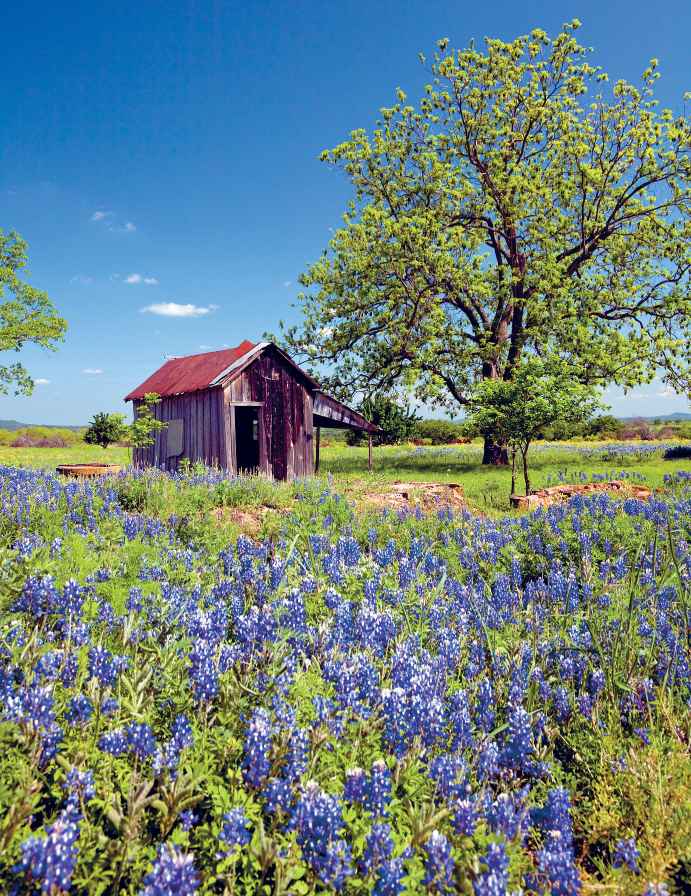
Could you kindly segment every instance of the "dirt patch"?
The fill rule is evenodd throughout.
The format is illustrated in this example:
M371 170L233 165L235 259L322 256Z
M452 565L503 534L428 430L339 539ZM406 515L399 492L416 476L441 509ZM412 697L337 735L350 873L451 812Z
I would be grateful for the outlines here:
M236 526L245 534L251 537L259 536L266 515L273 512L286 512L263 506L243 509L228 507L215 508L212 512L213 517L218 524L232 524Z
M453 510L460 510L466 507L462 486L457 483L413 482L393 482L385 491L366 492L357 498L361 509L369 509L410 510L417 507L426 512L431 512L443 508L449 508Z
M621 480L615 480L608 482L600 482L581 484L565 484L542 489L525 496L511 495L511 505L516 508L530 510L567 501L576 494L590 494L600 492L618 493L623 497L631 497L646 500L651 496L652 490L645 486L637 485Z

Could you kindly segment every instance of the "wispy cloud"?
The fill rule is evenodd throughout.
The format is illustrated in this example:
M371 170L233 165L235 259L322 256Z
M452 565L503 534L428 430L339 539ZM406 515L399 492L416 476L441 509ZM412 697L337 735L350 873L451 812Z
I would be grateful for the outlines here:
M44 378L37 378L33 380L33 381L36 386L41 386L50 384L51 380Z
M125 277L124 282L128 284L158 285L159 282L157 278L152 276L144 276L138 273L132 273Z
M150 313L165 317L186 318L199 317L204 316L216 310L219 306L215 305L199 306L191 303L185 304L181 304L173 302L157 303L146 306L139 310L143 313Z
M292 281L288 280L287 280L283 282L283 286L286 288L290 287L292 285Z
M70 283L86 286L93 284L93 277L87 275L79 274L74 276L70 279Z
M104 370L97 368L86 368L82 370L82 374L89 375L99 375L103 374Z
M107 210L97 210L92 213L90 220L93 222L103 222L107 225L107 229L112 232L130 233L136 231L136 225L131 221L126 221L122 224L116 223L116 216L114 212Z
M127 221L123 224L118 224L112 223L108 225L108 230L114 233L131 233L136 231L136 226L132 221Z

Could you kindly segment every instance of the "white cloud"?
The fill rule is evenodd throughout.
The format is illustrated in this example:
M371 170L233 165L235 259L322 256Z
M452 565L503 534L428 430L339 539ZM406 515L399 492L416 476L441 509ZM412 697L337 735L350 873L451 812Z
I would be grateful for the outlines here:
M186 304L181 304L173 302L157 303L143 307L140 311L143 313L150 313L162 316L181 318L199 317L207 315L217 309L218 305L198 306L190 303Z
M136 230L136 227L134 223L130 221L127 221L124 226L124 231L128 232L132 232Z
M97 368L86 368L82 370L82 374L91 375L98 375L103 374L104 370Z
M283 282L283 286L286 288L290 287L292 285L292 281L288 280L287 280Z
M38 378L34 379L34 384L38 386L46 385L50 384L51 380L44 378Z
M125 277L125 283L130 284L158 285L158 280L154 277L147 277L137 273L132 273Z
M97 222L103 220L108 217L111 217L113 213L110 211L100 210L96 210L91 217L91 221Z
M93 284L93 277L81 274L79 274L74 276L70 279L70 283L73 283L86 286Z

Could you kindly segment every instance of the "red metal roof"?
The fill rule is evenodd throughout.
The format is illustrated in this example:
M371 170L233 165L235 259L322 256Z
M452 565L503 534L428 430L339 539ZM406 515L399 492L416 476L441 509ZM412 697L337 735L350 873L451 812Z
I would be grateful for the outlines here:
M254 343L245 340L238 347L211 352L170 359L139 386L133 390L125 397L125 401L143 398L145 394L154 392L163 397L205 389L226 369L254 347Z

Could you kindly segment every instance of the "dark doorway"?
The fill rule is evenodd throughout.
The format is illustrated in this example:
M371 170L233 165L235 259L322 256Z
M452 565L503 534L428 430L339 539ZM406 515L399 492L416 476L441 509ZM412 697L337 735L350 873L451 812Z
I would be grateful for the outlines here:
M259 466L259 407L235 406L235 429L237 473L257 473Z

